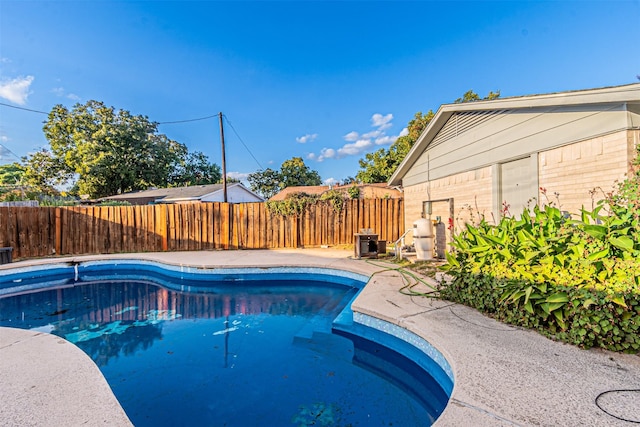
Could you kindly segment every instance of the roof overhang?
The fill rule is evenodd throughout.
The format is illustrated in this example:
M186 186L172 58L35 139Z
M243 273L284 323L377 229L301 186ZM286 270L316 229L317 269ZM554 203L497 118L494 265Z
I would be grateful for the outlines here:
M493 100L441 105L430 122L396 170L388 182L389 187L401 185L403 178L438 133L451 117L456 112L481 111L512 110L540 107L557 107L578 105L622 103L629 102L640 103L640 83L595 89L505 98Z

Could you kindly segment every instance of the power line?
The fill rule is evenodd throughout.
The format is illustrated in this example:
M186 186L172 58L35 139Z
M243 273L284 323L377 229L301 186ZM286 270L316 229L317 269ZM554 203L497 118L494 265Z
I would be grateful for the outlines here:
M205 120L219 116L216 114L217 115L213 115L200 118L181 120L175 121L171 121L159 122L156 124L173 124L191 122Z
M36 110L20 107L4 103L0 103L0 105L16 109L21 110L48 115L46 114L50 114L47 112Z
M223 116L227 123L231 128L238 139L250 155L258 165L260 169L264 169L263 167L242 139L231 123L225 115ZM198 118L181 120L171 121L157 122L158 125L171 124L176 124L192 122L205 120L214 118L218 117L218 114ZM20 110L36 113L48 115L48 112L20 107L4 103L0 103L0 105ZM2 147L17 158L20 159L15 154L5 147L0 144Z
M228 125L229 125L238 139L250 155L258 165L260 169L264 169L260 163L239 135L231 123L228 119L226 115L223 115L223 117ZM191 122L206 120L212 118L219 117L219 113L215 115L212 115L200 118L180 120L176 121L171 121L159 122L156 124L175 124Z
M0 142L0 158L2 158L2 152L5 151L14 156L16 159L21 160L21 158L8 148L2 144Z
M217 115L213 115L200 118L181 120L173 121L157 122L157 124L173 124L191 122L204 120L217 117ZM43 111L20 107L9 104L4 103L0 103L1 106L5 106L11 108L31 112L48 115L50 113Z
M226 116L225 114L224 117L228 125L230 126L234 133L240 141L250 155L258 165L262 171L264 169L260 163L249 149L237 132L231 123Z

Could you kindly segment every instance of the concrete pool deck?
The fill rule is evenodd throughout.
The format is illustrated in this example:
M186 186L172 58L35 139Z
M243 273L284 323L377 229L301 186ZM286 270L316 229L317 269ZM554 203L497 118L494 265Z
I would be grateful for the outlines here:
M402 327L424 338L443 354L451 365L455 378L454 390L448 406L435 425L442 426L627 426L635 425L607 414L594 403L600 393L610 390L640 389L640 357L599 350L581 350L573 346L552 341L534 332L501 324L467 307L444 301L404 295L397 291L403 286L402 276L396 271L387 271L383 261L353 260L350 251L327 249L299 250L210 251L86 256L23 261L0 266L0 274L11 268L62 262L115 259L153 260L170 264L212 268L235 267L287 267L292 266L333 268L373 276L351 306L354 311L382 319ZM78 348L58 337L42 333L0 327L0 419L3 426L113 425L119 426L131 425L96 365ZM640 391L604 394L599 401L600 406L618 417L640 422Z

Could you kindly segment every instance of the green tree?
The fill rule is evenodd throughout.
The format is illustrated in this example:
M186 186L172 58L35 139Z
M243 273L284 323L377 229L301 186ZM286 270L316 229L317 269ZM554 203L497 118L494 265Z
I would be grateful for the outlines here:
M114 107L107 107L104 103L92 100L83 105L78 103L70 110L60 104L53 107L43 128L45 135L51 146L49 172L57 174L44 176L45 180L63 181L71 176L76 177L76 190L81 194L88 194L92 197L99 197L136 190L146 189L150 186L164 187L168 185L174 171L187 154L186 146L170 139L165 135L157 133L157 123L152 122L145 116L139 115L135 116L124 110L115 111ZM28 168L32 169L36 160L28 159ZM44 161L46 156L43 152L38 161ZM34 176L38 176L38 171L31 171Z
M348 176L342 180L342 185L357 184L358 182L356 178L351 176Z
M372 153L367 153L364 159L359 160L360 169L356 176L357 180L364 183L372 183L387 182L413 146L435 115L432 109L425 114L421 112L417 112L414 117L409 123L407 127L408 133L400 137L387 149L382 148ZM486 97L481 99L476 93L471 90L465 93L462 98L455 99L454 103L472 102L482 100L491 100L500 97L500 92L490 92Z
M258 171L248 175L247 179L251 190L263 196L264 198L269 199L280 191L281 187L280 188L281 177L279 172L270 168Z
M24 180L24 168L18 163L15 162L10 164L0 165L0 201L17 200L26 199L25 190L22 184Z
M192 153L186 153L179 161L170 179L170 184L174 186L203 185L214 184L221 181L222 176L220 167L216 164L210 163L208 157L202 152L197 151Z
M462 97L455 100L454 103L462 103L478 101L483 100L491 100L496 99L500 97L500 91L495 92L491 91L489 93L486 97L480 98L473 90L469 90Z
M284 188L292 186L313 186L322 184L322 180L318 172L309 168L301 157L294 157L288 160L287 160L282 163L280 172L281 176L281 187Z
M318 172L309 168L304 162L301 157L294 157L283 162L279 171L274 170L269 168L250 174L247 179L250 185L250 189L268 199L286 187L295 186L308 186L321 185L322 181Z
M431 110L424 114L418 111L409 123L407 127L408 135L401 136L387 149L382 148L372 153L367 153L364 159L359 159L360 170L356 176L357 180L364 183L372 183L387 182L428 124L434 118L434 112Z
M55 196L60 193L55 187L66 184L73 176L73 172L68 169L64 163L64 159L54 156L50 150L42 149L22 159L25 169L23 183L33 191L37 193L49 196Z
M13 186L20 185L23 179L25 171L25 168L15 161L14 163L4 164L6 165L0 165L0 186Z

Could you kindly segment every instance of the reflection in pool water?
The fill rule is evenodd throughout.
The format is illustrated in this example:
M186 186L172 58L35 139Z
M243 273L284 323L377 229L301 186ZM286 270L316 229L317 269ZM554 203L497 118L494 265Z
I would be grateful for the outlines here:
M99 366L134 425L190 425L268 426L293 425L339 426L344 425L430 425L445 407L448 396L424 371L399 355L363 339L349 339L331 333L331 323L358 291L354 287L311 284L307 282L287 281L224 285L199 293L184 293L163 288L147 281L111 281L78 284L74 286L0 298L0 325L41 330L64 337L85 351Z

